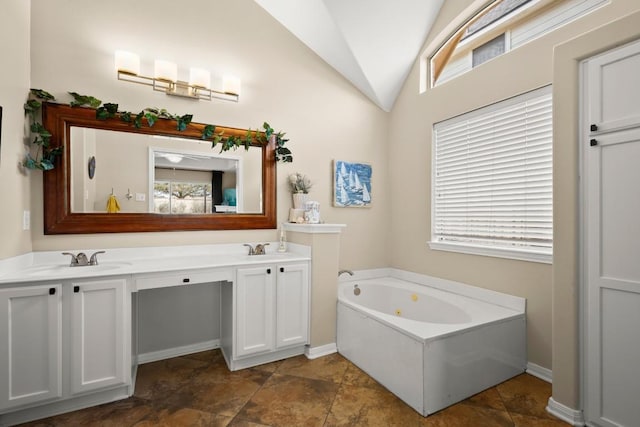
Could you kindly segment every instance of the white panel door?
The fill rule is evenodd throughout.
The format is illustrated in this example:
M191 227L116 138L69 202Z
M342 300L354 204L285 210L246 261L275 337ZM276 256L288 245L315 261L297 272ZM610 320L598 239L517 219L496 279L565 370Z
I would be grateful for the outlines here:
M588 123L596 123L600 127L593 132L585 131L583 168L584 176L583 254L584 274L586 338L585 370L586 384L585 414L587 422L599 426L639 426L640 414L640 107L640 43L610 52L586 63L585 107Z
M62 292L60 283L43 286L29 286L0 290L0 413L4 409L61 397L62 393L61 380L62 364Z
M306 264L296 264L294 265L279 266L277 274L276 296L277 300L276 308L277 312L276 331L276 347L280 348L293 345L307 344L308 340L309 320L309 283L308 268Z
M126 278L77 282L72 283L71 333L72 339L71 352L71 393L76 394L106 387L130 383L130 331L131 327L130 295Z
M591 102L587 104L589 119L588 126L595 125L594 132L607 132L637 126L640 122L640 86L638 82L640 70L640 53L637 44L631 44L594 58L588 61L588 96Z
M276 274L274 266L263 266L254 268L238 268L236 282L236 337L235 356L244 356L274 350L274 307L275 303L274 296L274 282Z

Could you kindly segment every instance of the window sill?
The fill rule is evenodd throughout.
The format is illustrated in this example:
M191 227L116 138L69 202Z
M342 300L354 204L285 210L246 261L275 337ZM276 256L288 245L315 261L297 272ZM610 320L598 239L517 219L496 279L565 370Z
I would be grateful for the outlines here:
M476 255L502 258L541 263L552 264L552 254L512 249L463 244L438 242L430 241L428 244L430 249L444 251Z

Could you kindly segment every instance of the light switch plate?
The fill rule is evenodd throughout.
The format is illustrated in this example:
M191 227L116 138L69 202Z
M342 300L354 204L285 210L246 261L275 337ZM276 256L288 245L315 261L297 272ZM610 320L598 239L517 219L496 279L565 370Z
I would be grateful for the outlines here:
M30 211L28 210L24 210L23 213L23 230L29 230L30 228Z

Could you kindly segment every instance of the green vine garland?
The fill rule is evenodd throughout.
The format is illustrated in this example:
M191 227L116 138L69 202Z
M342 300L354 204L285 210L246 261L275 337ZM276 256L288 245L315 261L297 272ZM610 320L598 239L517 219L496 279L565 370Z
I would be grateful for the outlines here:
M193 118L192 114L179 115L171 114L166 109L146 108L136 114L128 111L118 111L118 104L112 103L104 103L100 100L92 96L82 95L75 92L68 92L74 99L69 105L73 107L80 106L86 106L96 109L96 119L101 120L116 118L137 128L142 128L145 118L147 126L151 127L160 119L176 120L177 131L185 131ZM25 113L30 117L30 130L35 136L32 144L37 148L33 157L31 151L26 155L22 165L26 168L31 169L50 170L54 168L55 158L62 154L62 147L50 148L50 142L51 134L40 124L38 113L44 101L54 101L55 97L46 91L39 89L31 89L30 93L31 97L24 105ZM289 140L284 138L285 133L276 131L265 121L263 124L264 134L249 129L244 137L232 136L225 136L222 132L216 133L216 126L206 123L202 131L201 139L210 140L212 149L220 144L220 152L234 150L242 146L247 150L255 142L266 144L273 135L276 145L276 161L286 163L293 162L292 152L285 145Z

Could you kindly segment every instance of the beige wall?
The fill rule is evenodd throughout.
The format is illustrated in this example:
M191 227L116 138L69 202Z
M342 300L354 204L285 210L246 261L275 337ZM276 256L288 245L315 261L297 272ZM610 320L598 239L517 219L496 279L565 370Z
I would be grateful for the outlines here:
M390 260L393 267L464 282L527 298L528 338L528 360L548 369L552 369L552 265L429 250L431 203L431 147L432 127L434 123L530 90L553 83L553 47L640 7L634 0L613 0L609 4L574 22L513 51L484 64L473 71L419 94L419 60L415 65L391 114L389 146L391 229L391 243ZM436 45L439 34L463 11L473 3L472 1L447 0L424 46ZM561 172L554 180L567 179ZM554 370L554 376L563 377Z
M25 151L24 140L25 136L23 104L26 100L30 84L29 76L30 62L29 58L30 28L30 0L7 0L2 3L2 13L0 13L0 53L3 64L0 68L0 104L3 108L2 126L0 138L0 198L2 205L0 212L0 259L25 253L31 251L31 240L30 231L22 231L22 211L30 209L29 175L21 173L18 165L23 159ZM36 177L42 176L38 171L30 174Z
M554 400L572 408L580 408L580 385L579 371L580 353L579 330L579 237L577 220L580 212L578 179L579 157L578 147L579 139L579 62L604 51L640 38L640 11L596 29L556 47L554 55L554 122L568 125L554 127L554 218L553 313L553 361L554 373L553 394ZM640 4L634 7L640 10Z
M175 114L193 113L195 121L241 128L259 128L265 120L278 130L287 131L295 163L278 165L278 221L286 220L291 200L285 180L288 174L299 171L309 176L315 183L310 196L320 202L322 218L328 222L349 224L349 232L342 237L342 260L345 266L358 269L387 266L388 197L386 152L388 116L251 0L191 0L188 8L176 6L176 2L143 0L135 2L124 0L105 2L34 0L32 6L31 77L34 85L46 89L63 101L68 101L67 90L95 96L105 101L119 103L121 110L138 111L145 107L165 108ZM141 55L143 73L152 74L153 59L170 59L179 65L179 78L188 79L188 67L202 67L212 71L212 81L219 86L222 73L234 73L242 78L242 91L239 103L195 101L167 96L140 85L117 81L112 57L117 49L134 51ZM44 236L42 230L42 188L40 178L31 182L34 195L33 215L34 221L33 250L56 250L76 248L195 244L277 240L276 230L85 235L71 236ZM373 207L369 209L339 209L331 207L331 160L336 159L371 162L374 169Z

